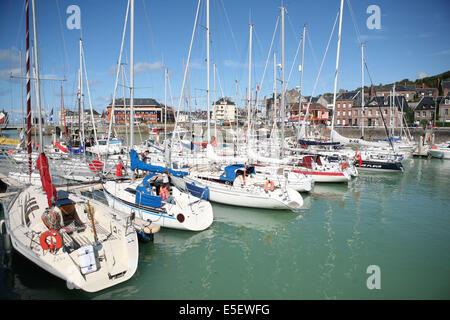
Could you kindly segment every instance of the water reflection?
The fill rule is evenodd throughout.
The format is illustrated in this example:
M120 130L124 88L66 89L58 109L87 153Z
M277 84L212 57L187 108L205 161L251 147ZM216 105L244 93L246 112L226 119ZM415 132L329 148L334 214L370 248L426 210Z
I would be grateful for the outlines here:
M283 229L300 214L287 210L265 210L253 208L247 208L223 205L223 204L214 203L213 206L214 218L214 222L223 222L229 225L240 228L241 227L252 229L267 233Z

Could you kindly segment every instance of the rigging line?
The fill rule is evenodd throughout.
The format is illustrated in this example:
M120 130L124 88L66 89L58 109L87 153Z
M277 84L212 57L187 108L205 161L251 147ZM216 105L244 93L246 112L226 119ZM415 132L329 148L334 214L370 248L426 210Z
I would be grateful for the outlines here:
M271 55L273 45L277 30L280 18L280 15L278 15L277 18L274 31L273 34L266 61L265 67L263 73L263 74L260 85L260 90L262 89L264 81L266 71ZM256 105L258 105L258 101L260 97L260 95L258 95L257 98Z
M236 52L238 56L239 60L241 60L241 55L239 50L237 44L232 27L229 19L227 11L224 5L223 0L220 0L221 4L225 14L225 18L227 22L230 29L231 35L233 40L233 44L236 50Z
M302 128L304 128L305 124L305 122L309 113L309 108L317 86L324 63L331 41L332 37L334 33L335 29L339 16L340 13L338 9L338 11L330 36L322 62L313 88L307 107L307 109L304 118L302 122ZM299 104L299 108L300 109L300 105ZM299 113L300 113L300 111L299 109Z
M358 41L360 44L362 43L359 30L357 26L356 20L354 14L352 7L350 3L350 0L347 0L347 3L349 7L350 12L354 26L355 30L357 35Z
M21 30L22 30L24 14L26 13L25 5L26 3L24 0L23 3L21 11L21 16L19 26L20 26L17 31L16 38L16 42L15 40L16 45L18 43L19 35L22 36L21 34Z
M60 33L62 39L65 62L64 67L65 65L64 74L64 78L66 74L70 74L70 64L67 62L69 61L68 57L66 44L65 40L64 35L62 24L62 20L60 11L59 2L58 0L55 0L58 14L59 21ZM67 67L67 71L66 69Z
M151 41L154 50L155 50L155 54L157 50L156 49L157 48L155 42L153 30L151 26L150 19L148 13L147 7L146 5L146 1L144 0L142 0L143 5L144 9L144 13L146 20L147 25L149 29ZM161 51L160 54L158 55L161 55ZM155 55L156 57L156 54Z
M194 40L196 29L198 21L198 17L200 8L201 0L198 1L198 2L196 14L191 39L188 56L185 67L182 86L177 107L177 113L182 103L182 99L184 95L184 90L187 74L188 68L190 64L190 62L192 47ZM175 122L174 126L173 131L176 132L177 126L177 118L179 117L175 117Z
M293 70L298 54L300 48L302 43L302 39L300 39L297 49L295 54L294 59L292 63L291 68L289 73L288 78L286 82L286 88L287 88L290 81L290 80Z
M317 69L318 62L314 49L312 45L310 33L309 29L308 29L305 31L309 34L306 36L305 34L305 36L308 40L309 47L311 48L312 58L313 56L314 67Z

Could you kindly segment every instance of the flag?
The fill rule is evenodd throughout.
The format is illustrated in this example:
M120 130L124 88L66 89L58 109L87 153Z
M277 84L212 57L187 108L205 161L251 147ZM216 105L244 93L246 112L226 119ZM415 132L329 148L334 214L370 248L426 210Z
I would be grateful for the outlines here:
M53 107L52 109L49 116L49 120L52 124L53 122Z

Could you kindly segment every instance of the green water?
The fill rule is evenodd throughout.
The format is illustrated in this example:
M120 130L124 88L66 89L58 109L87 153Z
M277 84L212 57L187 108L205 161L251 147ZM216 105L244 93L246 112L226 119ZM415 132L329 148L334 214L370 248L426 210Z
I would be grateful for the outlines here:
M140 244L140 258L138 270L132 279L115 287L93 294L68 290L64 282L44 272L17 254L13 254L10 268L0 268L0 298L11 299L227 299L450 299L450 162L436 159L409 159L404 162L405 170L404 174L362 174L347 185L316 186L313 194L304 196L305 205L301 212L257 210L213 204L215 219L210 229L196 233L165 229L156 234L153 243ZM381 288L369 290L366 283L372 273L368 274L367 269L371 264L379 267Z

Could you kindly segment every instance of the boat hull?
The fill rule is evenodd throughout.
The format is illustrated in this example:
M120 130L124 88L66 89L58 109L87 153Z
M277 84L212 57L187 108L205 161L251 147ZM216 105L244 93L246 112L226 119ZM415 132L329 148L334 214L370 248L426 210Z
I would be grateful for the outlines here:
M176 205L165 203L163 208L157 208L144 206L136 204L132 194L126 195L125 186L121 186L113 181L108 181L103 186L104 193L109 206L128 214L134 213L142 219L154 223L164 228L168 228L193 231L201 231L206 229L213 223L213 212L211 204L207 201L198 199L192 196L185 195L175 189L172 191L178 193L175 197ZM180 197L184 200L179 201Z

